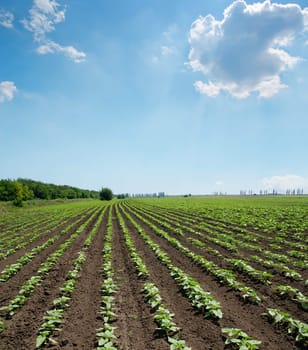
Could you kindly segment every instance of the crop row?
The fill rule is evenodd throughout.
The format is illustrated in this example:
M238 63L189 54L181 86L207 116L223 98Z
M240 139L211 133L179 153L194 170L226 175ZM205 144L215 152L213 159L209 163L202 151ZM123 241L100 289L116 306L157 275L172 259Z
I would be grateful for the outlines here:
M114 332L116 328L111 324L115 321L116 315L114 311L114 295L117 291L117 287L114 281L114 273L112 263L112 237L113 233L112 214L112 206L110 206L108 215L107 228L105 235L105 239L103 249L103 261L102 272L103 280L101 288L101 297L100 314L103 320L103 325L98 329L96 334L97 340L97 349L100 350L116 350L117 348L115 342L116 336Z
M35 241L44 235L56 230L60 227L65 225L74 218L75 214L77 216L84 215L90 212L93 209L85 208L87 209L77 211L75 210L73 215L72 211L67 210L57 214L45 221L41 219L38 223L36 227L31 227L30 232L21 231L12 236L10 233L6 233L6 240L2 240L0 254L0 260L2 260L18 251L19 250L27 247L31 243Z
M70 301L72 297L72 294L75 289L79 274L87 257L87 252L92 243L92 242L100 227L107 207L106 207L101 212L92 229L85 240L82 248L79 252L77 258L73 262L73 268L67 273L65 281L59 289L59 293L52 303L52 307L48 310L43 318L43 322L39 329L36 344L36 348L40 348L43 344L47 344L48 342L57 343L51 337L54 331L59 329L60 326L63 321L65 311L69 306Z
M149 217L156 222L161 226L167 228L178 235L179 234L183 237L182 229L184 229L207 240L215 243L229 250L234 251L233 247L230 248L230 239L224 235L225 236L220 235L220 237L216 239L212 239L207 235L203 234L198 231L196 231L190 227L182 226L180 232L178 227L181 225L177 222L173 223L172 221L165 218L165 216L163 220L157 215L153 215L153 213L146 212L133 208L139 211L140 213ZM212 249L207 251L211 254L217 255L219 256L228 263L236 270L245 273L249 276L254 280L259 281L263 283L271 283L270 279L274 276L266 271L260 271L254 268L250 265L243 259L225 259L219 252ZM280 263L281 264L275 264L276 268L280 267L279 268L278 272L282 275L286 277L291 280L302 280L302 276L297 272ZM199 248L204 246L203 242L201 242L193 238L188 238L188 240L194 244ZM265 261L257 256L251 256L247 259L259 263ZM266 260L267 264L266 265L270 264L270 260ZM262 251L261 246L258 250ZM269 253L265 250L264 254ZM176 228L173 227L175 224ZM303 300L303 296L301 300Z
M7 265L3 270L0 275L0 282L4 282L8 280L12 277L19 271L20 271L23 266L27 264L32 260L40 253L45 249L52 245L60 238L64 235L68 233L76 224L76 222L66 226L66 227L57 234L53 236L43 243L31 249L31 251L27 252L17 260L17 262ZM77 223L78 224L83 220L86 215L87 214L83 214L79 219Z
M233 289L240 292L243 299L248 302L254 303L258 303L262 300L257 294L255 290L245 285L237 280L235 274L231 270L219 268L213 261L209 261L204 257L200 255L194 253L188 248L182 245L176 238L172 237L166 232L158 227L150 221L146 219L144 215L141 215L134 210L134 215L149 226L154 232L165 239L174 247L183 253L194 262L200 266L208 273L214 276L220 283L224 284Z
M187 256L191 255L186 247L182 248L181 244L173 237L169 236L168 233L156 226L153 221L158 223L160 227L166 227L176 233L175 235L183 236L183 232L179 226L175 230L172 226L171 221L166 223L164 220L159 220L157 215L152 215L150 211L145 212L139 207L133 206L133 211L131 205L126 205L126 209L130 210L137 218L149 226L155 233L164 238L172 245L182 252ZM300 345L307 341L308 334L303 331L307 331L307 325L299 320L296 320L289 315L292 324L288 330L289 334L295 335L296 340ZM287 286L280 285L274 288L283 296L289 293L283 293L283 290L288 289L290 296L293 291L293 299L300 304L303 309L307 310L307 297L302 294L298 289ZM235 268L248 273L255 274L255 270L244 261L239 259L229 259L229 262L234 264ZM195 239L193 239L199 246L203 247L204 243ZM271 276L266 274L264 280L266 283ZM214 255L222 256L217 250ZM145 216L149 217L152 220L145 219Z
M144 230L132 217L129 213L121 208L126 218L135 228L143 239L152 250L160 261L166 266L170 273L179 286L182 292L189 300L192 306L204 315L205 318L210 318L214 320L222 319L223 315L219 302L208 292L204 291L198 282L179 268L173 265L171 260L165 252L146 234ZM262 342L252 338L240 329L233 328L229 328L229 333L225 343L228 344L233 343L236 349L244 349L244 345L248 349L259 349L258 345ZM158 291L151 283L146 288L146 292L156 296ZM152 302L154 306L160 302L160 297L154 297ZM179 347L175 347L175 349L182 349L180 342ZM222 333L226 333L226 329L221 329ZM235 335L235 330L240 331Z
M232 230L228 229L227 225L219 223L214 225L199 219L197 220L186 214L178 215L174 215L174 213L168 212L167 214L158 210L167 222L171 222L182 229L195 231L193 232L200 234L200 230L206 231L207 239L213 243L222 247L233 253L240 255L238 248L245 249L262 254L267 260L270 259L276 260L280 263L287 263L292 264L297 267L304 268L308 267L308 254L304 252L306 245L296 245L296 250L289 249L287 253L290 256L298 260L293 260L285 254L274 253L261 247L260 245L250 243L256 243L261 236L259 233L251 232L244 228L237 228L241 233L237 234ZM285 272L287 277L296 279L301 278L301 275L284 265L280 266L280 271ZM157 215L156 211L150 211L151 215ZM267 239L271 239L273 237L266 237ZM196 229L192 230L191 226L192 226ZM185 222L186 226L182 227ZM298 251L300 247L302 251ZM284 244L286 241L284 238Z
M204 207L203 203L196 200L192 201L193 207L185 206L185 209L179 209L179 201L173 201L172 206L166 207L166 202L165 200L163 209L155 205L155 211L163 210L167 214L176 214L180 217L184 217L188 218L196 223L209 224L218 228L226 229L231 228L233 232L244 234L245 239L253 238L251 239L256 242L256 238L264 239L273 244L273 247L283 243L291 248L298 250L306 250L307 238L305 234L308 230L308 218L306 210L302 207L294 207L285 209L280 207L268 209L260 208L234 208Z
M16 312L19 309L24 305L26 301L30 299L31 294L33 293L35 289L48 275L48 274L52 269L58 262L60 258L64 255L65 251L69 248L78 236L85 231L88 226L97 214L100 209L99 207L84 223L80 225L72 235L63 243L59 247L56 251L49 255L45 261L41 264L35 275L31 276L21 287L17 295L10 301L8 305L0 307L1 312L6 319L11 318ZM4 322L2 319L2 328L4 328Z
M116 208L116 213L120 226L122 230L126 246L130 254L130 256L137 270L138 277L145 279L142 291L144 293L146 301L147 301L151 308L151 312L154 313L154 319L158 326L157 330L162 334L165 335L170 345L170 350L182 349L183 350L190 350L190 348L186 346L186 342L178 336L180 329L173 320L174 315L164 304L157 287L150 279L149 272L145 264L140 256L137 252L134 242L129 233L129 231L121 214L117 206Z

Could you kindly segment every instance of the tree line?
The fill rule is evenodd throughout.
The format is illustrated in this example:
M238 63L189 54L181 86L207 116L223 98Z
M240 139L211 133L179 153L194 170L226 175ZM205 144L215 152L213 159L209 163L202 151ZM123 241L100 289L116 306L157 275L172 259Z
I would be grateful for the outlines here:
M37 199L56 199L61 198L66 199L89 198L99 198L99 192L97 191L81 189L79 188L66 185L61 185L49 184L29 179L18 178L17 180L6 179L0 180L0 201L13 201L15 205L20 205L24 200Z

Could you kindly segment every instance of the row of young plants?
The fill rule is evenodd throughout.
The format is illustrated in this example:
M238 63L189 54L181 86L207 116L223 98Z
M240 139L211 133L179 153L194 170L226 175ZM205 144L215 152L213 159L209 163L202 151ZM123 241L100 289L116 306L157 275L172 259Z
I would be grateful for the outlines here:
M31 295L35 290L38 285L48 276L48 274L57 263L67 250L71 246L78 236L79 236L83 233L98 214L101 209L98 207L84 223L80 225L72 235L63 243L59 247L56 251L49 255L49 256L40 266L35 275L31 276L21 287L17 295L10 301L8 305L2 306L0 308L1 315L6 319L10 319L26 302L26 301L30 299ZM4 325L6 321L1 320L2 324Z
M216 264L212 261L207 260L204 256L199 255L193 252L188 248L182 245L176 238L172 237L166 232L158 227L150 221L145 218L144 216L137 213L135 208L133 214L146 224L157 234L165 239L174 247L180 251L194 262L204 269L208 273L215 277L220 283L226 285L234 290L239 292L244 301L252 303L259 303L261 299L255 290L238 281L235 274L230 270L226 269L222 269ZM159 223L163 226L162 222Z
M244 227L269 233L279 233L279 237L288 237L290 233L294 233L292 239L301 241L304 237L304 233L308 230L307 218L308 219L306 208L298 206L286 207L270 205L271 206L266 208L258 207L234 207L228 208L224 206L223 208L215 206L205 207L200 199L199 205L197 200L193 202L195 206L192 211L197 212L200 216L207 217L220 221L240 225L240 227Z
M230 226L225 225L223 222L219 222L212 220L208 217L206 217L207 222L204 217L200 217L196 214L190 212L188 215L186 212L181 211L180 213L175 210L169 210L167 211L161 208L155 208L154 211L162 215L166 215L166 216L175 220L180 219L184 219L187 224L194 225L197 229L198 226L204 224L203 228L206 227L210 229L216 229L221 232L221 230L223 234L225 231L230 229ZM257 242L258 238L253 234L247 230L241 228L237 228L233 227L232 232L236 237L240 237L249 242Z
M292 318L290 314L286 312L282 311L278 309L268 308L266 314L271 322L273 322L275 326L280 327L287 330L288 334L292 335L297 343L304 346L305 350L308 346L308 324Z
M239 246L245 248L249 250L256 251L260 254L264 255L267 259L263 259L256 255L248 256L248 260L258 263L268 268L272 268L277 270L277 272L289 279L292 280L298 281L303 279L301 274L282 263L287 263L292 264L297 267L304 268L308 267L308 259L305 260L305 254L301 252L289 251L289 255L296 256L302 260L292 261L287 255L283 254L274 253L268 250L260 248L260 246L247 244L242 241L236 241L235 239L234 243ZM264 277L262 273L260 273L261 280ZM274 260L278 261L278 263L273 261Z
M308 310L308 298L296 288L289 285L278 285L273 288L281 298L286 298L299 304L303 310ZM220 257L222 259L224 259L223 255L218 251L212 248L207 247L205 243L198 240L194 238L188 238L188 240L198 248L204 250L210 254ZM259 263L266 267L271 267L273 266L266 263L268 262L262 259L257 256L251 256L250 259Z
M289 267L282 263L278 263L268 258L269 259L263 259L256 255L250 255L249 260L253 261L267 268L273 269L283 276L291 280L298 281L303 280L303 278L301 274L294 270L289 268ZM262 254L269 256L266 251Z
M115 312L114 297L117 290L117 287L114 281L114 273L112 263L112 245L113 227L112 204L109 208L107 226L103 248L103 260L102 273L103 281L101 287L101 303L99 312L104 324L96 331L97 343L96 350L116 350L117 348L115 330L117 328L112 325L117 316Z
M162 297L160 295L159 290L155 284L150 279L149 272L144 262L137 252L134 242L129 233L129 231L121 214L117 205L116 208L116 213L124 238L126 246L137 271L138 277L145 280L142 291L144 293L145 299L151 307L151 311L154 315L154 320L158 326L157 330L161 335L165 336L170 346L170 350L182 349L183 350L190 350L191 348L187 347L185 340L181 339L179 335L180 329L173 320L174 315L163 303Z
M183 350L191 350L191 348L187 346L185 340L179 338L178 332L179 334L180 329L173 320L174 314L167 309L163 303L157 287L154 283L148 281L143 284L143 292L146 300L150 306L151 310L154 314L154 319L158 326L157 331L165 336L166 336L167 340L170 345L170 350L182 349Z
M56 209L51 210L49 207L43 208L43 207L39 210L33 210L25 209L21 212L19 211L10 217L10 220L1 229L0 235L1 243L5 241L9 238L18 237L21 239L26 236L30 233L38 229L43 227L50 222L56 220L59 218L71 217L81 211L79 207L72 207L70 206L66 208Z
M0 239L1 239L0 248L0 252L1 252L8 249L16 244L16 241L25 239L28 237L29 233L38 231L40 229L49 223L54 221L55 217L53 216L44 216L46 217L41 218L43 217L38 218L31 223L28 223L28 225L24 225L24 227L20 225L22 227L16 227L16 229L14 230L9 230L5 229L5 231L1 232Z
M235 238L230 235L230 231L223 233L218 233L211 231L207 228L207 232L217 237L216 238L215 243L220 243L216 239L225 241L223 242L228 242L229 247L225 245L228 250L238 254L240 256L238 249L239 248L245 249L253 252L257 252L259 254L264 256L267 260L270 259L277 261L280 263L286 263L302 268L307 265L307 261L304 260L300 262L294 261L284 254L274 253L270 250L264 249L259 245L248 243L242 240ZM302 278L301 274L285 265L281 265L281 271L283 275L290 279L297 280L303 279ZM198 226L202 229L201 225Z
M257 270L250 265L245 261L241 259L228 259L227 261L233 265L234 269L240 272L244 272L253 279L262 283L271 284L270 279L274 276L266 271L261 271ZM291 289L296 290L293 296L290 300L295 302L301 306L303 310L308 310L308 299L305 295L295 288L288 286L284 286L289 288L289 292ZM224 278L227 282L228 285L233 285L237 288L237 284L232 280L236 277L228 270L221 270L217 269L219 270L215 270L215 274L219 279ZM284 265L280 263L279 266L279 272L283 275L287 277L292 280L300 280L301 276L294 271L288 268ZM247 289L247 287L243 286L242 292L244 290L244 296L247 300L255 303L260 301L261 299L257 296L255 291ZM188 240L195 244L199 248L204 248L205 243L193 238ZM159 220L159 224L169 228L171 231L173 227L169 224ZM211 249L210 253L225 259L218 251ZM251 260L257 261L259 264L262 259L257 256L251 256ZM281 291L278 286L272 289ZM285 288L282 285L281 288ZM269 265L264 265L267 267Z
M307 311L308 309L308 297L301 292L296 288L289 285L279 285L275 287L275 290L280 297L283 298L287 298L294 301L300 305L303 310Z
M165 217L162 221L161 216L154 218L159 221L161 225L169 229L172 229L176 234L184 230L192 234L196 235L205 239L208 241L213 243L233 253L237 251L237 247L231 243L228 236L223 237L223 240L219 235L213 236L208 234L206 235L198 231L187 224L187 221L183 219L177 218L177 220L173 219L171 221L170 217ZM138 207L132 208L140 212L145 215L150 215L154 219L153 212L148 212L146 213ZM175 226L178 228L174 229L174 227Z
M288 249L287 255L291 256L296 257L297 252L302 251L301 254L304 254L300 257L302 258L305 256L306 261L308 259L308 255L302 252L306 252L307 239L305 236L305 230L302 230L301 234L296 233L296 225L303 225L296 220L292 220L292 225L289 226L289 231L285 230L280 226L284 224L281 220L276 221L271 218L272 212L266 211L266 215L261 216L261 222L257 219L256 223L256 227L251 231L245 228L248 224L245 222L245 227L241 226L237 226L237 230L241 231L245 235L245 239L252 234L258 239L264 240L270 243L271 248L274 250L284 250L280 245L282 242L284 246L288 246L297 250ZM285 220L287 223L288 219L293 218L294 213L288 209L288 214L285 214ZM218 224L224 229L228 229L228 224L222 223ZM259 234L261 228L264 232L273 233L272 235ZM253 216L258 217L259 210L253 210ZM296 263L289 259L284 262ZM272 223L273 227L273 230L269 229L269 227ZM279 209L279 215L281 215L281 209ZM290 237L293 241L289 241ZM282 255L286 258L285 254ZM302 218L300 221L304 220Z
M279 310L280 314L281 316L281 314L285 315L290 322L289 323L288 333L294 335L296 341L300 343L301 344L305 343L307 341L306 336L308 335L307 332L307 325L304 323L291 317L288 313ZM297 294L299 299L297 302L303 301L302 302L302 307L304 310L306 306L307 308L307 299L302 293L297 290L296 291L291 287L293 292L295 293L294 296L295 301L296 300L296 296ZM285 290L286 286L279 286L275 289L284 295L283 291L281 290ZM199 240L198 244L199 243L201 242L201 247L204 243ZM289 292L290 292L290 288L287 288ZM282 324L286 325L286 321ZM305 336L305 340L301 339ZM272 310L278 310L276 309L269 309Z
M71 220L76 216L88 214L92 209L87 208L77 212L76 211L73 213L65 211L65 216L63 213L63 216L59 215L48 220L48 224L41 222L37 225L39 226L35 229L31 229L27 234L22 233L18 233L17 237L16 237L11 240L9 234L8 237L6 246L0 253L0 260L2 260L13 254L19 250L25 248L30 244L38 239L44 235L44 236L64 225Z
M127 211L122 208L123 212L126 217L137 230L140 235L151 249L153 250L157 257L168 269L170 274L180 287L183 293L190 301L193 307L194 307L204 315L204 317L209 318L218 319L222 317L222 311L219 302L208 292L203 289L197 281L188 275L181 269L173 265L173 264L167 253L162 250L159 245L154 242L145 232L141 226L137 223ZM140 217L136 215L138 218Z
M242 244L243 247L252 251L261 252L265 257L269 259L276 260L281 263L281 262L291 264L297 267L303 268L307 267L308 261L308 257L307 253L299 251L299 249L304 250L304 246L298 242L296 243L292 242L288 242L285 237L280 237L279 234L274 237L261 235L261 234L247 230L242 228L242 231L246 238L252 235L256 238L255 242L261 239L271 242L270 247L274 250L283 250L283 248L278 244L283 243L292 247L296 247L297 250L288 249L287 253L284 250L284 254L274 253L268 250L263 250L260 246L256 245L248 244ZM224 230L231 235L233 231L227 230L227 225L223 225ZM301 261L293 260L289 257L299 258L303 259ZM207 225L204 222L203 225Z
M36 344L36 349L40 349L44 345L50 342L56 344L56 341L52 337L53 332L59 329L63 320L64 314L72 298L82 266L86 260L88 250L92 243L94 238L98 232L106 211L107 205L101 210L99 216L84 242L83 246L79 252L77 258L73 262L73 267L66 275L65 281L59 289L59 293L52 303L52 307L47 311L43 317L43 322L40 327L37 335Z
M237 246L252 250L260 252L267 257L271 257L280 261L290 261L290 259L284 255L276 254L266 250L262 250L261 246L252 246L242 241L239 241L231 237L226 234L219 234L219 238L212 238L207 235L205 236L191 228L186 226L181 227L190 232L198 235L218 245L223 247L231 252L236 253L241 256L237 250ZM252 278L258 280L263 283L267 283L272 276L266 272L256 270L252 267L247 266L247 270L243 268L244 273L246 271ZM289 279L294 280L302 280L301 274L296 271L291 269L285 265L280 263L280 266L276 263L279 268L279 273ZM159 220L160 224L167 228L172 229L173 227L170 223L177 226L181 225L178 221L172 221L164 217L164 220ZM151 217L157 218L158 216L151 213ZM297 265L305 266L306 262L302 263ZM237 266L240 262L233 261ZM272 263L272 268L276 264L274 263ZM255 261L252 257L251 261ZM244 264L248 265L246 261ZM147 212L148 216L150 214Z
M259 281L262 283L271 284L270 278L274 276L266 271L261 271L257 270L250 265L245 261L241 259L227 259L233 266L234 269L240 272L244 272L254 280ZM301 276L297 274L297 272L292 270L288 268L285 265L281 264L279 265L280 269L279 272L283 275L292 280L300 280ZM301 306L305 310L308 300L306 296L299 291L296 293L294 298L290 298L290 300L295 302ZM244 295L246 299L251 301L255 303L260 301L261 299L257 296L255 291L248 289L248 296L247 293L247 287L243 286ZM220 279L222 277L226 279L228 284L233 284L232 280L235 276L228 270L224 270L220 271L215 272ZM194 244L199 248L204 247L204 243L196 239L192 238ZM251 261L257 261L254 259L258 259L257 263L260 263L259 259L263 260L257 257L251 256ZM218 255L225 260L225 259L218 251L214 251L214 255ZM168 229L172 229L172 226L167 224ZM165 223L161 222L159 223L165 225ZM213 249L212 251L209 253L213 253ZM237 284L234 285L237 287ZM275 290L275 287L272 288Z
M201 311L206 318L211 318L219 320L223 315L219 302L211 296L210 292L205 292L197 281L172 264L171 260L165 252L147 235L143 229L132 217L129 213L121 208L128 221L135 227L139 234L148 245L154 252L158 258L168 269L171 275L179 285L184 295L186 295L190 301L193 307ZM228 345L233 344L233 349L245 350L257 350L262 342L249 336L243 331L237 328L222 328L222 334L229 333L225 336L225 344ZM152 294L156 295L155 289L150 284L149 288L153 290ZM155 298L152 302L156 305Z
M230 262L235 270L245 274L250 277L254 280L265 284L269 284L273 283L269 280L274 276L270 273L265 271L261 271L256 269L247 263L245 260L241 259L228 259L228 262Z
M198 248L203 250L209 254L210 254L217 257L223 258L223 256L218 250L213 248L209 246L205 243L195 238L191 237L187 237L187 241L188 241Z
M167 216L176 219L186 220L188 223L192 224L197 228L205 230L215 230L219 233L228 233L228 235L240 238L240 247L259 252L263 252L260 246L251 244L250 242L258 242L259 239L273 242L272 247L274 249L283 249L276 244L283 242L283 243L297 249L295 250L288 250L287 254L290 256L295 258L300 257L305 262L294 261L292 260L284 254L277 254L273 253L272 258L276 259L280 262L282 258L286 262L293 264L294 266L303 268L307 267L308 261L308 254L304 252L307 241L305 241L301 244L300 242L290 242L280 236L272 237L264 236L257 232L252 232L245 228L239 226L235 227L232 226L232 230L230 230L230 224L226 224L221 222L208 223L209 217L205 217L206 221L204 221L204 217L196 215L188 214L184 212L179 213L175 211L168 211ZM236 243L234 246L226 247L229 251L236 250ZM267 251L268 255L272 252ZM300 253L298 249L302 250Z
M188 223L185 220L181 221L178 217L177 220L171 219L169 214L168 217L161 215L156 215L152 212L146 211L142 208L130 205L134 210L139 212L140 214L145 215L153 220L163 227L164 227L171 231L177 235L184 236L183 231L184 230L192 234L196 235L214 243L232 252L237 251L236 247L225 240L221 241L213 237L205 235L196 230L189 226L183 225Z
M261 258L257 255L251 255L245 258L249 261L251 261L257 263L260 265L270 269L273 269L282 275L290 279L291 280L298 281L302 279L300 274L293 270L288 268L288 267L281 263L276 263L273 261L269 259L263 259ZM220 257L221 259L225 259L225 257L216 249L209 247L203 242L195 238L190 237L186 238L194 245L198 248L203 250L212 255ZM262 271L260 275L263 280L262 275Z
M232 231L226 228L218 229L216 226L214 230L219 232L225 235L226 234L233 238L229 238L236 247L241 247L251 251L257 252L263 255L268 259L272 259L277 261L281 263L287 263L296 267L305 268L308 266L308 256L305 252L301 252L292 250L288 250L287 252L283 254L275 253L269 250L264 250L260 245L249 243L252 242L251 241L255 243L260 240L256 237L260 236L259 234L249 232L248 230L245 230L245 234L242 238L238 239L236 234ZM274 250L283 250L285 249L276 243L273 243L268 245ZM214 229L208 223L203 223L198 226L199 229ZM303 259L299 262L298 260L294 260L290 257L299 258ZM287 267L285 268L291 270L291 269ZM252 237L255 237L254 241ZM250 242L244 242L249 240ZM286 242L284 239L284 245ZM250 239L246 238L250 237Z
M0 282L5 282L15 275L21 270L23 266L27 264L32 260L40 253L45 249L52 245L63 236L69 232L76 225L75 221L60 231L59 233L53 236L43 243L33 248L28 252L23 255L14 263L8 264L3 270L0 275ZM77 225L83 220L87 213L84 213L77 222Z
M0 223L1 227L0 234L1 239L8 235L14 234L15 232L19 232L21 229L24 230L29 228L38 223L42 220L42 216L40 212L36 210L29 210L25 211L16 213L17 212L7 214L0 217ZM44 216L45 218L53 215L49 210Z
M23 247L27 245L27 242L34 236L36 240L42 233L44 233L48 226L48 224L52 227L50 223L55 224L55 218L53 217L44 218L40 218L37 223L32 225L29 229L21 228L17 230L19 231L14 232L6 231L2 233L0 245L0 259L2 259L9 255L7 252L11 250L15 252L17 247L20 243Z
M307 261L303 260L292 262L288 256L281 254L273 253L270 251L262 249L260 246L255 246L244 244L246 243L242 241L238 242L234 239L234 247L229 248L228 250L236 250L236 246L240 246L246 248L250 250L257 251L262 254L267 258L266 260L259 257L255 255L248 258L250 260L258 263L268 268L273 268L278 269L278 271L281 275L286 277L291 280L295 280L298 281L303 279L301 274L285 265L281 262L288 263L292 263L298 267L305 268L307 265ZM247 268L247 272L254 278L260 279L262 283L265 277L265 282L272 277L265 272L265 274L261 271L257 273L249 268ZM271 258L280 262L278 263L268 259ZM300 253L299 257L304 258L304 256ZM293 256L297 253L292 252ZM228 248L228 246L225 247Z
M135 244L129 233L128 229L122 216L119 210L118 206L115 207L115 208L118 221L122 231L124 238L126 246L127 247L130 254L130 256L138 272L138 276L146 280L149 276L149 272L145 264L142 259L137 252L135 245Z

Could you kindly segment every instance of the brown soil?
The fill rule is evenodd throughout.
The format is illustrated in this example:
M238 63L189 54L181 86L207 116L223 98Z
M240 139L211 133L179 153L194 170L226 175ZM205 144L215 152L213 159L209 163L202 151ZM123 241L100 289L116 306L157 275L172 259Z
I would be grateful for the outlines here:
M52 245L44 250L39 254L31 261L27 264L23 266L21 270L14 276L5 282L0 282L1 289L0 290L0 305L6 305L18 292L20 288L30 277L34 275L41 265L48 257L51 254L59 248L59 246L75 232L77 228L89 218L91 214L88 214L80 223L73 226L67 233L62 236ZM10 257L5 260L6 264L12 263L12 258L14 257ZM19 257L26 253L24 249L18 253ZM53 236L59 233L60 229L53 232Z
M164 340L156 336L155 331L156 327L149 306L145 301L142 294L143 283L142 280L138 279L137 274L125 245L124 239L117 220L114 220L113 225L114 229L113 238L113 265L115 273L115 280L118 290L116 294L116 310L117 318L114 324L117 328L116 333L118 337L118 349L129 350L142 350L147 349L151 350L158 349L166 350L170 348Z
M301 348L296 346L293 339L289 337L283 332L275 329L262 314L266 311L266 307L273 307L271 300L269 306L265 300L261 305L256 305L246 304L240 301L236 293L228 288L220 284L210 276L204 273L201 268L196 265L182 253L174 248L164 239L156 235L150 228L135 217L134 218L145 230L148 235L166 251L172 260L174 265L179 267L198 281L204 289L212 293L212 295L220 301L224 315L219 324L223 327L233 327L240 328L253 337L262 341L261 349L281 350L283 345L283 349L296 349ZM211 348L216 350L216 347Z
M152 250L148 247L132 225L127 220L125 225L127 225L134 241L138 252L144 261L150 272L150 278L156 285L159 289L161 296L166 307L175 314L174 321L181 330L180 334L182 339L186 341L187 345L192 347L192 349L223 349L224 345L220 333L220 329L218 325L208 320L206 320L199 314L197 314L190 304L187 298L182 295L177 284L170 275L166 267L159 262Z
M7 327L0 335L0 350L24 350L35 349L35 343L38 330L42 322L42 319L45 313L50 307L51 303L59 292L59 288L64 282L66 274L72 267L73 260L83 245L85 239L97 220L99 214L97 214L87 227L85 231L80 234L70 247L60 259L58 263L49 273L47 277L43 280L42 284L37 287L35 291L21 309L16 312L12 319L6 321ZM15 277L22 276L22 270Z
M120 209L139 254L149 270L149 280L155 283L159 290L164 304L174 315L174 321L180 329L179 336L194 350L226 350L221 330L224 326L240 328L254 338L262 341L261 350L287 350L304 349L283 329L274 327L263 314L268 306L288 311L297 318L305 321L307 313L299 309L295 303L278 298L271 287L256 283L243 275L239 275L239 280L255 289L258 293L266 297L258 306L244 303L236 292L218 283L214 277L206 273L182 253L173 247L134 215L134 209ZM137 272L129 255L119 223L113 209L113 223L112 260L117 288L115 299L116 317L113 323L117 336L116 345L121 350L169 350L167 339L157 333L153 315L142 293L144 281L137 276ZM106 229L108 209L103 221L87 253L87 259L83 265L60 331L55 332L52 336L58 345L48 345L44 348L59 349L91 350L96 348L96 330L104 324L99 314L102 277L102 251ZM43 316L50 307L53 300L59 293L59 287L63 284L67 272L72 268L73 260L83 245L85 239L98 218L98 213L82 234L77 238L42 282L36 289L22 308L9 320L5 320L7 327L0 335L0 350L34 350L38 330L43 320ZM195 311L170 274L166 266L161 263L134 227L123 215L123 210L128 212L145 231L169 256L174 264L199 282L203 289L210 292L221 303L223 318L218 321L206 319ZM1 306L7 304L17 293L21 285L36 272L39 266L76 228L62 237L52 246L42 252L6 283L0 283L0 297ZM223 268L230 267L225 261L193 245L183 237L176 235L177 239L192 251L205 257ZM225 257L235 257L235 255L199 237L195 237L216 249ZM274 283L283 283L284 279L277 276ZM59 232L60 228L44 237L50 237ZM5 265L12 260L13 256L2 261ZM21 251L13 255L15 260L23 253ZM267 270L255 263L256 268ZM173 231L162 228L171 235ZM240 251L244 256L250 252ZM183 230L186 237L192 236ZM159 209L163 216L163 209Z
M258 255L258 253L246 249L242 247L239 247L240 255L236 253L231 252L224 248L206 239L209 234L206 229L201 229L191 224L185 223L182 228L186 237L196 238L211 248L218 250L223 255L225 259L240 258L248 258L252 255ZM305 283L305 281L308 277L308 270L303 269L285 264L301 274L303 278L301 281L292 280L287 278L274 269L269 269L255 262L251 261L248 263L258 270L265 271L272 273L274 276L271 280L275 286L280 284L289 285L298 289L304 294L308 294L308 287ZM232 269L232 265L229 263L209 254L211 260L222 267ZM189 231L185 230L185 227L193 228L204 235L203 238L190 233ZM239 275L239 280L243 280L248 285L257 281L252 280L248 276L242 275L244 276ZM259 240L258 244L268 250L268 241L264 240ZM175 233L169 230L164 227L159 225L155 222L156 225L171 234ZM268 288L259 286L263 293L268 294L267 292ZM186 240L177 235L176 238L180 240L182 244ZM280 252L283 256L285 251L289 250L289 248L285 246L283 251ZM179 216L175 222L180 223L181 219ZM162 219L169 217L165 215L161 215ZM186 242L190 249L193 245ZM182 217L187 217L187 213L186 215L182 215ZM211 220L211 225L213 220Z
M298 288L307 294L308 289L301 280L300 282L287 280L284 276L277 274L270 280L274 283L270 285L255 281L245 274L239 273L237 275L237 280L254 289L255 289L259 296L263 296L266 299L263 303L265 307L277 308L288 312L295 318L304 322L308 322L308 313L303 310L298 303L289 298L281 298L276 294L274 292L274 286L284 284L288 284ZM177 239L183 246L187 247L196 254L203 256L208 260L213 262L223 269L231 269L234 267L224 259L205 252L188 241L179 235L174 236L174 230L171 230L159 225L148 217L146 218L155 224L169 234ZM218 250L226 258L239 258L236 253L233 253L202 238L193 235L183 229L186 237L198 238L198 240L206 244L206 246ZM262 271L267 271L274 274L275 272L271 270L266 270L266 268L256 263L248 263L253 267ZM251 254L247 252L244 254L242 249L242 255L244 259Z
M72 296L72 300L65 315L60 332L56 332L52 338L59 344L46 346L46 348L59 349L93 349L96 341L96 331L100 326L98 320L98 315L100 303L100 288L102 281L101 277L102 255L102 250L107 220L107 213L105 212L104 218L96 235L87 253L87 258L83 266L75 289Z
M42 234L37 240L36 240L30 243L24 248L18 250L14 253L8 256L4 261L0 261L0 271L1 271L9 264L15 263L17 260L27 252L30 252L32 248L34 248L46 242L47 240L56 235L68 226L75 222L80 218L81 214L79 214L74 217L67 220L60 226L56 229L52 230L45 228L45 233L43 229ZM83 222L87 220L88 219L90 215L90 211L89 213L83 221Z

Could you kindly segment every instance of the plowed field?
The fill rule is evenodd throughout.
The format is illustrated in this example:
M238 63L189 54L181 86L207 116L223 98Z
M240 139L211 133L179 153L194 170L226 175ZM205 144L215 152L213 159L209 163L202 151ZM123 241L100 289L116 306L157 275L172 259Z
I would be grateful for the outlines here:
M24 225L11 215L0 220L0 323L0 350L56 349L213 349L239 349L244 342L243 336L232 336L239 340L230 347L225 343L228 337L225 328L239 329L247 334L247 349L287 350L308 348L307 318L307 226L293 227L294 219L307 221L307 209L301 209L297 212L284 208L280 214L263 208L226 209L196 205L186 206L162 200L132 200L70 204L61 208L29 210L25 217L33 216L33 225L29 219ZM210 294L222 314L211 314L211 305L200 299L199 307L195 301L201 291ZM159 304L154 305L144 291L146 283L152 283L157 287L160 298ZM159 322L160 306L170 312L174 328ZM274 319L268 312L273 309L288 316L282 320ZM184 273L191 286L186 288L176 272ZM106 281L114 283L114 291L109 290ZM142 262L146 273L140 273L140 262ZM51 314L61 315L51 320Z

